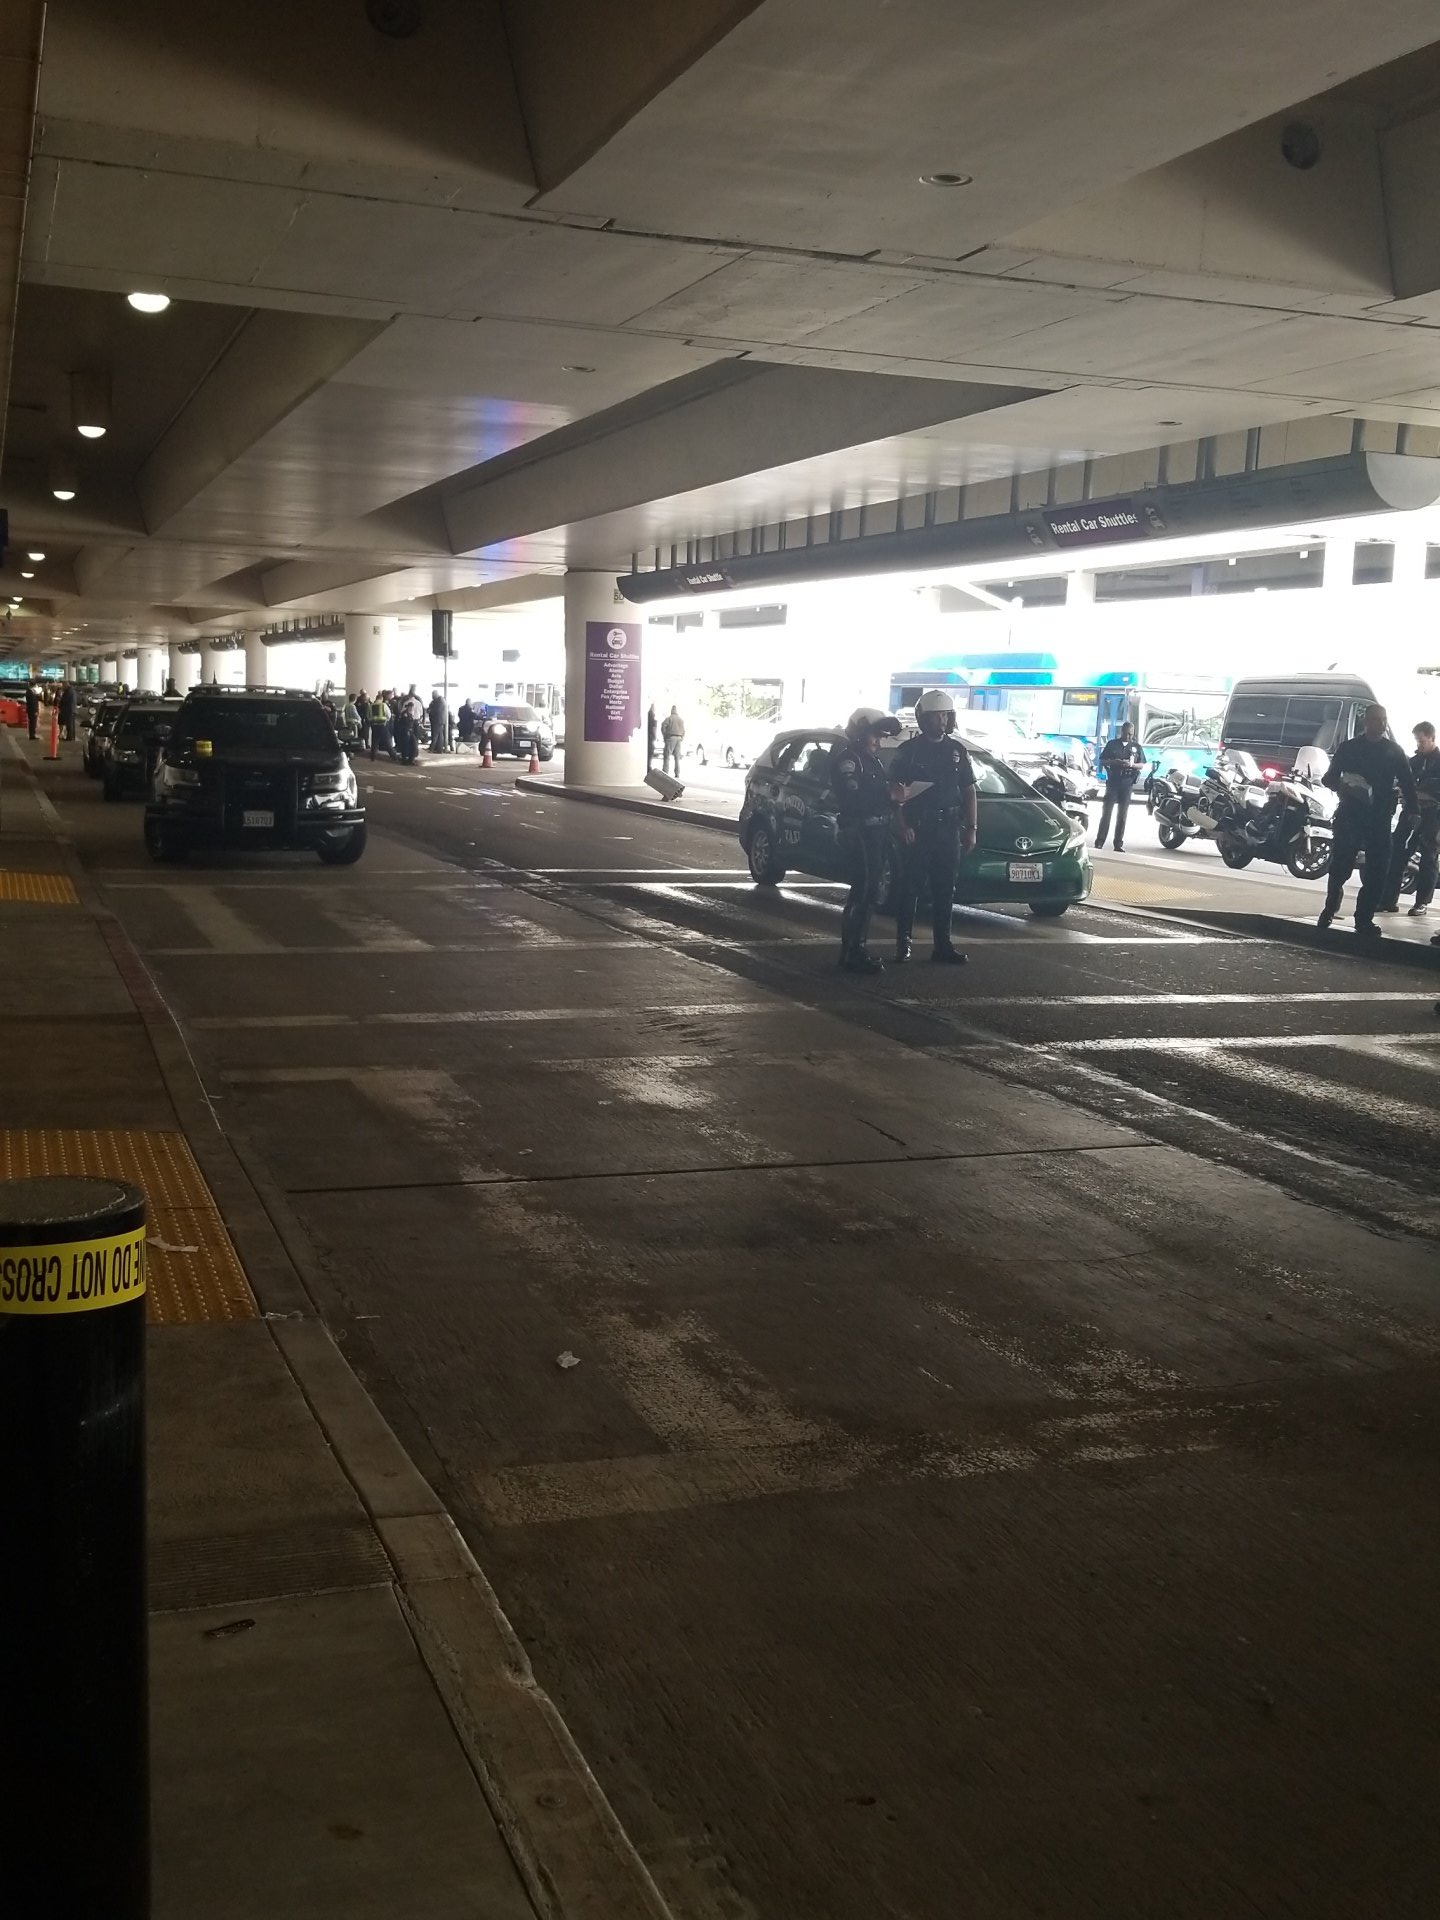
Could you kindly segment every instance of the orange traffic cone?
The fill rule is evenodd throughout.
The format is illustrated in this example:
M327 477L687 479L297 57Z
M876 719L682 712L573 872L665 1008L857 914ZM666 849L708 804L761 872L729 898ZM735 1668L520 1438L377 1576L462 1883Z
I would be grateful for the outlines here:
M49 748L46 756L48 760L54 761L59 759L59 719L58 706L52 706L50 716Z
M494 764L489 736L487 735L484 741L481 764L482 768L492 768Z
M539 774L540 768L537 750L532 744L532 750L527 769L527 775L533 776Z

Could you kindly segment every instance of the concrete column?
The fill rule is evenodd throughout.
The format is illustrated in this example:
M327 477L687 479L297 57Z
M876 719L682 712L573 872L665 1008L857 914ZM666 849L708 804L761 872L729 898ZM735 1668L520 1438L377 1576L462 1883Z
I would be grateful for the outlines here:
M372 615L347 615L345 625L343 673L337 668L337 679L343 679L346 690L351 693L363 690L372 697L383 688L392 688L400 678L400 663L397 658L398 622L395 618Z
M1066 593L1065 597L1067 605L1093 605L1095 601L1096 577L1092 570L1078 570L1066 576Z
M138 691L158 694L163 690L164 670L162 649L154 645L143 645L137 649L136 669L136 687Z
M103 656L101 662L101 679L110 682L118 682L122 677L121 671L122 663L119 656Z
M270 657L270 648L259 633L247 632L244 639L245 681L248 686L263 686L273 684Z
M213 639L203 639L201 643L200 668L201 683L205 685L216 684L229 684L232 678L229 650Z
M1322 589L1329 590L1349 588L1353 585L1355 558L1355 540L1344 536L1326 539L1323 556Z
M565 577L566 718L565 779L570 784L616 788L641 784L645 773L645 734L641 650L644 627L643 614L617 594L613 574L570 572ZM600 656L592 674L589 654ZM593 694L587 707L587 681Z
M168 666L168 675L182 695L192 689L198 683L200 668L200 656L192 652L182 652L173 644L169 647Z
M1425 536L1406 533L1394 540L1392 584L1410 586L1425 582L1429 543Z

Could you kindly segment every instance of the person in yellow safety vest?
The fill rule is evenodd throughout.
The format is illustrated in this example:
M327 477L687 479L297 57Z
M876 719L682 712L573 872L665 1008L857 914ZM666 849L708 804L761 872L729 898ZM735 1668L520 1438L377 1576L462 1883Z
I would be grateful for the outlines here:
M377 694L370 707L369 726L369 752L372 762L376 757L377 751L383 748L387 753L391 752L390 734L391 712L383 692Z

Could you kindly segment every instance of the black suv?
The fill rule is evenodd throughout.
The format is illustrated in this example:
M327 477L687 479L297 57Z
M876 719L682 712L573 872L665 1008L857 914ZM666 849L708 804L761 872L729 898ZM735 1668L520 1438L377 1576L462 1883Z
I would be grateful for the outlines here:
M118 801L128 796L141 796L148 792L171 728L180 710L180 702L153 696L130 696L123 705L111 731L101 749L101 774L105 801Z
M210 687L191 691L181 706L157 772L145 822L146 847L155 860L179 859L195 846L310 850L330 864L352 864L365 852L367 829L354 772L339 744L333 724L318 699L308 693L275 689Z
M114 731L126 702L119 699L107 699L90 707L82 759L84 770L88 776L99 778L103 771L105 749Z

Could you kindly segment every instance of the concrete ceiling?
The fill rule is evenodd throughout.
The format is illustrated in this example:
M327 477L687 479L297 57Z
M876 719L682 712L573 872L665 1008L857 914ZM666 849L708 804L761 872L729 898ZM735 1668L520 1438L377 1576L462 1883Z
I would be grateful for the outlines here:
M1430 215L1440 178L1440 28L1422 0L1237 0L953 5L953 0L515 0L423 9L413 36L387 38L351 0L199 10L181 0L50 0L28 202L3 492L16 546L53 548L11 630L11 646L64 644L260 623L284 613L407 606L574 564L627 570L632 552L745 526L1190 438L1338 413L1440 426L1440 243ZM67 418L68 375L81 363L110 373L115 417L104 442L77 445ZM80 497L64 508L49 496L49 459L57 447L80 460ZM135 286L172 294L164 316L135 316L122 299ZM1296 123L1314 131L1315 165L1290 165Z

